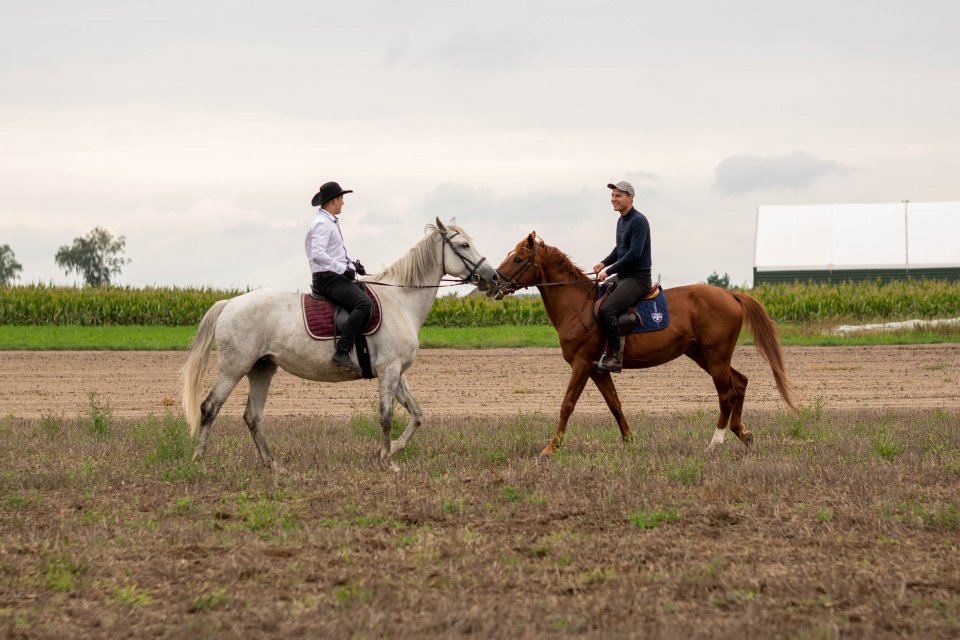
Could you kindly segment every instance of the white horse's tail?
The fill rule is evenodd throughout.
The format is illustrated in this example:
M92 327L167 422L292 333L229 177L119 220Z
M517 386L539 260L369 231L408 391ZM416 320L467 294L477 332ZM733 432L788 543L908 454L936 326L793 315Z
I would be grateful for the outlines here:
M207 368L215 333L216 322L229 300L222 300L213 304L203 317L199 325L198 332L191 346L187 360L180 372L182 384L182 408L185 419L190 429L191 435L195 434L199 424L200 416L200 380Z

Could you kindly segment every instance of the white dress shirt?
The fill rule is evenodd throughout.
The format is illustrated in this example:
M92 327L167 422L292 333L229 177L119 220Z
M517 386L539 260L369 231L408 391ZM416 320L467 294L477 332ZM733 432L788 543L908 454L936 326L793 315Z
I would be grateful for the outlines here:
M305 251L312 273L327 271L343 274L346 269L351 266L336 217L322 208L319 208L308 229L305 240Z

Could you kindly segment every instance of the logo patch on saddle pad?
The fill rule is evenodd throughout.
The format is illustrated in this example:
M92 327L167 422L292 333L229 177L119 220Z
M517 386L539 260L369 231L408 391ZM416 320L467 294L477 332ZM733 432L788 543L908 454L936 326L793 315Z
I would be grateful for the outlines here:
M323 340L334 339L338 334L335 325L338 318L346 319L348 312L340 307L336 307L328 300L320 298L314 298L310 293L302 294L302 308L305 327L307 332L312 338ZM370 287L364 287L365 292L373 304L373 310L370 321L364 330L363 335L368 336L374 333L379 329L381 322L381 307L379 299Z
M668 326L670 321L666 298L663 288L661 286L659 293L656 297L640 301L634 309L637 315L637 319L630 333L635 333L660 330Z

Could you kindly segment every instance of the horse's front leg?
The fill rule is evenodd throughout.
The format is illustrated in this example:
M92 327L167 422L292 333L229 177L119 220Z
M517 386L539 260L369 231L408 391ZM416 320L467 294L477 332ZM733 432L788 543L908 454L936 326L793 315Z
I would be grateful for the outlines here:
M404 449L408 444L413 435L422 422L423 415L420 405L414 397L407 383L405 376L401 374L398 384L396 394L396 398L408 412L410 416L409 421L402 435L395 441L391 445L391 455L395 454Z
M571 375L561 407L560 414L555 436L541 452L540 456L551 456L556 450L562 446L567 423L586 384L593 366L589 361L578 359L573 362Z
M379 464L382 469L398 472L399 468L392 459L391 450L391 435L394 401L400 381L401 373L399 368L378 372L379 383L379 417L381 429L381 445L379 455Z
M621 433L622 441L625 443L632 440L632 434L621 405L610 371L600 371L596 369L592 369L590 373L591 378L599 390L607 405L617 422Z

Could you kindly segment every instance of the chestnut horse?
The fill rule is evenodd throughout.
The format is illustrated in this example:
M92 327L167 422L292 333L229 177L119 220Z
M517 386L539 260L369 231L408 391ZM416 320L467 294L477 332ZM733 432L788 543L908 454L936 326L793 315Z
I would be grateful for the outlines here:
M742 412L748 378L730 365L741 327L745 325L754 335L756 348L769 363L781 398L792 411L796 411L775 326L761 303L750 295L707 285L689 285L665 290L671 324L661 330L629 335L624 343L624 368L648 368L666 363L682 355L688 356L711 376L719 396L720 416L708 451L724 443L727 426L746 446L752 442L752 435L742 423ZM572 368L555 435L540 455L549 456L562 445L567 422L589 378L595 383L618 424L624 442L632 437L610 372L598 369L595 364L604 349L605 337L591 316L595 281L589 277L561 251L544 243L533 232L517 244L497 269L498 284L497 299L522 288L536 286L540 292L546 311L558 334L563 356Z

